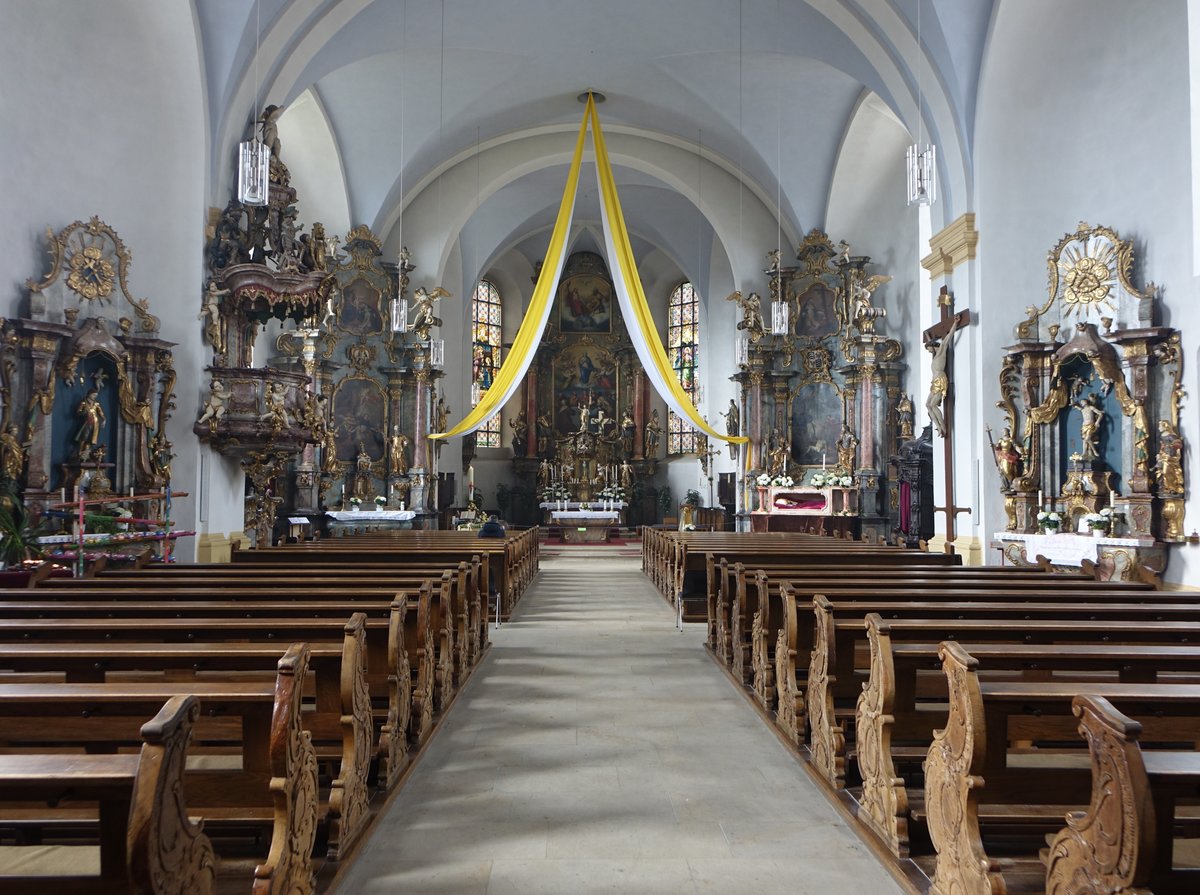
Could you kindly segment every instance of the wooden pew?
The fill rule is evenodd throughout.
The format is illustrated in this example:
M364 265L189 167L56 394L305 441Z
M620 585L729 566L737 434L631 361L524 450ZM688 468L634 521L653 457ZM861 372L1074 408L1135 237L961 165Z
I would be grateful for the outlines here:
M1138 744L1143 725L1116 710L1105 697L1082 695L1074 698L1071 709L1080 722L1079 731L1088 744L1092 761L1091 801L1086 811L1068 813L1065 826L1040 855L1046 866L1046 892L1050 895L1080 890L1081 883L1094 892L1168 891L1174 889L1195 891L1200 884L1195 874L1173 873L1169 831L1174 823L1176 800L1181 796L1200 797L1200 754L1193 752L1142 751Z
M1154 736L1168 741L1182 718L1194 729L1200 722L1200 685L1067 682L989 682L978 679L978 662L957 643L946 642L941 649L950 696L946 727L936 732L925 763L925 800L930 834L936 853L931 880L931 892L1004 891L1033 870L1034 856L1023 864L1019 855L1001 861L989 853L981 818L988 816L990 804L1018 806L1021 814L1037 816L1042 806L1089 803L1094 788L1091 774L1068 764L1026 768L1008 761L1009 722L1018 715L1033 725L1069 717L1079 696L1103 697L1118 705L1136 706L1144 726L1154 722L1159 731ZM1160 859L1171 836L1171 825L1165 823L1158 851ZM1194 787L1193 762L1176 781ZM1115 829L1105 835L1119 835Z
M201 706L195 696L173 696L140 730L142 742L139 754L82 755L49 753L0 755L0 797L6 802L38 801L66 809L82 803L96 803L96 836L100 846L100 877L58 876L22 877L0 873L0 888L9 895L39 894L58 887L74 893L146 893L150 895L170 895L183 892L209 895L215 886L216 860L210 840L189 819L184 793L184 773L188 743Z
M311 893L316 890L311 857L317 833L317 761L309 733L302 727L302 685L308 669L308 646L298 643L288 648L279 662L274 682L46 684L0 683L0 737L7 745L86 745L94 751L139 743L142 718L154 713L167 699L187 693L196 694L205 707L192 732L195 740L206 738L205 727L217 723L216 735L227 744L239 743L242 756L242 770L184 770L184 790L188 813L206 817L211 831L217 819L244 816L256 823L264 820L270 827L269 848L258 853L259 861L246 885L246 891ZM180 835L191 828L179 826ZM241 721L231 728L227 721Z

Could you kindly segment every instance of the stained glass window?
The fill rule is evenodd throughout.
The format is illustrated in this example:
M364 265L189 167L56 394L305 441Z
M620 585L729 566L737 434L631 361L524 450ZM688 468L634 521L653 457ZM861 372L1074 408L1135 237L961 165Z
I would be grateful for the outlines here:
M492 384L501 362L502 318L501 298L495 286L487 280L480 280L474 292L472 302L472 406L477 405ZM501 415L498 413L477 430L477 447L501 447Z
M699 364L699 303L698 296L692 284L685 281L672 292L669 302L667 351L679 381L694 404L698 396ZM667 449L669 454L690 453L698 450L698 432L686 421L671 411L668 418Z

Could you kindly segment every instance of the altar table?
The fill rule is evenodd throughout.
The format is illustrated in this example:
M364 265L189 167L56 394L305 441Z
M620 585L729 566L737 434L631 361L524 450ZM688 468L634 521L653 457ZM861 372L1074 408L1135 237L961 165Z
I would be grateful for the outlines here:
M1037 557L1044 556L1055 569L1078 569L1085 559L1099 566L1099 576L1103 580L1137 581L1139 566L1157 575L1164 570L1166 557L1163 544L1152 539L1087 535L1067 533L1049 535L1028 533L1002 532L995 534L992 546L1000 551L1002 560L1020 566L1037 566Z
M554 524L561 526L564 543L595 543L608 541L611 528L619 522L620 514L616 511L580 510L570 510L566 511L551 511L551 519Z
M356 511L327 511L325 515L331 519L330 534L336 536L374 531L405 529L412 529L412 521L417 517L414 510L385 510L363 509Z

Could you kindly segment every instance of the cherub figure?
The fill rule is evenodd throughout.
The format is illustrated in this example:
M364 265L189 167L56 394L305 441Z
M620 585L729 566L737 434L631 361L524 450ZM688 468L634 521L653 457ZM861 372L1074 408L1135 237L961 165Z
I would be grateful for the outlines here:
M418 288L414 294L415 305L413 319L409 326L421 341L429 341L431 328L436 326L440 327L443 321L434 314L434 303L444 297L450 297L451 293L447 290L439 286L430 291L423 287Z
M737 325L737 330L745 330L748 334L750 343L756 343L766 334L761 309L761 299L758 293L752 292L744 299L740 291L735 291L726 297L726 300L736 302L744 317Z
M215 432L220 421L227 412L227 404L233 393L218 379L213 379L210 386L210 394L206 400L203 413L198 420L198 424L207 423L211 432Z
M222 355L226 352L222 332L220 302L223 297L230 294L230 289L220 289L215 280L210 279L206 287L202 300L202 310L199 317L205 324L204 333L213 348L215 354Z
M264 397L266 410L260 419L270 421L272 429L281 429L289 425L289 419L286 407L286 396L287 392L286 385L280 381L272 384Z

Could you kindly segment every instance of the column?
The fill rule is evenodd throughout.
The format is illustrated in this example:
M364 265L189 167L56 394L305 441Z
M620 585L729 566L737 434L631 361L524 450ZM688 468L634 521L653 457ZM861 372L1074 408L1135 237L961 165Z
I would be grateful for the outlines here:
M527 423L526 457L535 459L538 455L537 448L537 365L531 363L526 374L525 385L525 408Z
M633 460L644 460L644 428L647 419L646 404L646 377L643 369L639 366L634 372L633 381L633 410L635 425L633 448Z

